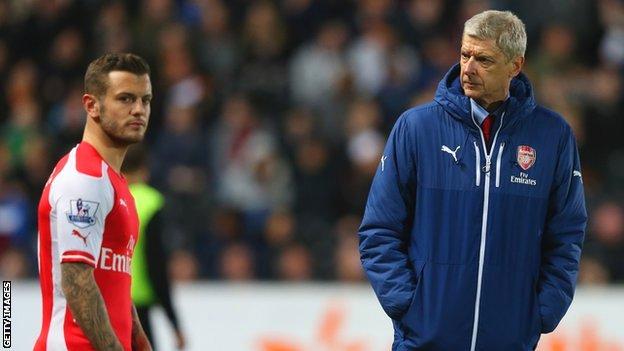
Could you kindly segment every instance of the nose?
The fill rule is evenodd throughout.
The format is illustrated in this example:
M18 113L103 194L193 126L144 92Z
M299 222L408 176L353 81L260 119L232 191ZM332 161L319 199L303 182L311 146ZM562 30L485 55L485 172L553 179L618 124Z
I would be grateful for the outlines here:
M146 114L146 106L142 100L141 99L137 99L132 106L131 113L134 116L141 116Z
M464 73L468 74L469 75L474 75L476 72L476 63L474 58L472 57L471 56L468 60L464 65Z

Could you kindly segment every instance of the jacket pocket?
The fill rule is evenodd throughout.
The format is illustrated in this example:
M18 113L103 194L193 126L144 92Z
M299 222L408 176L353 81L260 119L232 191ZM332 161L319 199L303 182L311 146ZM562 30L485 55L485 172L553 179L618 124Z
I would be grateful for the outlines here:
M416 283L413 295L410 304L407 309L403 314L401 318L400 318L402 322L409 316L414 314L417 302L418 294L421 289L422 281L422 277L424 269L426 262L425 260L413 260L413 265L416 277Z
M529 346L535 348L540 337L543 327L543 320L541 314L539 296L538 286L538 282L537 277L535 280L534 278L533 291L534 296L533 301L533 323L531 331L531 336L530 334L531 340Z

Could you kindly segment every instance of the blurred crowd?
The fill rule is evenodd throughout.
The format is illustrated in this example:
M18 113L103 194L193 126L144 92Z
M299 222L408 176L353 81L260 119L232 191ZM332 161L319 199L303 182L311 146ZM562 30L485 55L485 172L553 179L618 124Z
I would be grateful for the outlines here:
M276 0L139 0L131 1L75 0L0 1L0 277L35 277L37 273L36 214L40 193L55 162L81 139L85 116L81 103L82 79L88 62L106 52L132 51L145 57L151 65L155 96L146 143L150 156L151 182L167 196L165 242L170 253L169 268L174 279L273 280L297 281L316 280L363 281L359 260L357 231L369 188L388 133L399 114L406 108L432 99L437 83L450 66L457 62L463 22L472 15L488 8L513 10L526 23L529 40L525 72L533 82L540 103L561 113L572 126L579 141L590 219L580 278L584 284L624 283L624 117L624 0L579 0L566 2L538 0Z

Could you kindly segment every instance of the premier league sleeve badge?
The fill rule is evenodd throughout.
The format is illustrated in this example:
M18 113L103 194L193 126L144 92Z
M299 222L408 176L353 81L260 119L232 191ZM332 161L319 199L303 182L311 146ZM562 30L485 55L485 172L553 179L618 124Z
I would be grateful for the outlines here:
M80 198L76 200L70 200L70 210L67 214L67 218L70 223L79 228L86 228L91 226L96 223L96 219L95 215L99 207L99 203L97 202L84 200Z

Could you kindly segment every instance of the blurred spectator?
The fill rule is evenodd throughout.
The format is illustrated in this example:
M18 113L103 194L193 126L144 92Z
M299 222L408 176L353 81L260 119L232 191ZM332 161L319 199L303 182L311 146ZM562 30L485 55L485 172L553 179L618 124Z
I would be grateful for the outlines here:
M265 0L253 1L247 10L244 23L242 40L244 49L244 59L239 70L238 89L247 93L262 112L279 112L286 108L285 104L287 96L288 77L285 52L287 40L287 32L275 5L271 1Z
M296 149L295 170L295 180L297 187L294 208L297 214L301 215L316 216L328 220L333 220L338 214L339 199L337 195L339 191L338 175L335 171L334 161L332 159L332 153L328 145L321 140L316 138L311 138L300 143Z
M240 64L241 58L241 48L240 42L236 40L231 27L229 11L222 0L200 1L201 17L200 29L198 37L199 63L214 76L218 83L218 87L225 90L224 92L232 92L234 85L236 68Z
M449 27L452 22L448 20L450 14L449 11L451 7L446 5L444 0L409 0L404 5L404 10L399 14L401 19L399 27L403 40L413 45L418 48L422 48L422 39L433 36L441 36L454 34Z
M600 27L597 16L597 1L591 0L579 0L568 2L563 7L558 2L538 0L492 0L493 5L500 9L509 9L515 12L525 23L530 42L535 41L541 30L550 24L557 23L572 29L576 48L575 59L578 63L587 64L595 60L598 41L597 37L600 33ZM488 6L487 1L476 1L472 0L465 3L479 2ZM530 47L529 54L538 48Z
M173 103L166 112L164 128L156 138L154 152L154 165L155 181L170 191L176 193L197 193L202 191L205 182L203 168L205 162L204 155L205 145L198 124L198 111L196 107Z
M171 24L177 14L177 8L173 0L146 0L141 2L141 6L140 10L141 16L138 16L137 20L134 24L135 32L134 36L136 39L134 42L137 51L150 62L155 62L158 54L157 51L159 47L158 42L159 36L164 29Z
M0 255L0 277L5 280L9 280L22 279L27 277L28 273L29 265L27 257L25 253L21 250L15 248L11 248Z
M600 53L602 58L606 64L618 66L620 67L624 66L624 2L616 0L598 0L600 17L605 28L605 32L600 45Z
M357 93L369 97L375 96L381 88L387 77L388 71L388 62L387 51L390 45L391 37L393 35L391 26L382 21L369 19L362 26L362 33L359 37L355 39L348 52L349 65Z
M83 92L82 82L75 80L68 88L64 98L52 105L47 116L47 127L52 135L56 136L53 150L52 151L52 159L59 159L69 150L78 143L82 136L86 119L86 115L81 101Z
M605 270L604 274L613 282L624 283L624 262L621 257L624 257L624 208L618 203L611 201L604 201L594 208L593 214L590 218L590 223L585 248L586 255L594 258L598 264L603 265Z
M281 134L282 147L292 163L295 157L295 148L302 142L310 139L320 134L319 133L318 119L313 112L309 109L301 107L288 111L282 125Z
M469 18L476 14L486 10L492 7L490 3L497 2L490 0L464 0L459 7L458 21L463 24Z
M351 215L340 218L334 230L335 234L338 238L338 242L337 249L335 253L336 270L337 272L336 277L339 281L348 282L355 282L364 281L365 277L362 267L358 248L359 242L356 234L360 223L359 217Z
M45 1L27 2L23 2L15 2L12 9L22 18L13 24L13 34L12 49L17 54L16 57L29 57L39 62L47 62L47 54L55 41L55 37L69 22L78 25L84 24L77 13L85 13L85 10L80 8L80 2L68 1ZM84 16L85 19L91 16Z
M67 91L72 77L80 76L85 66L83 36L77 28L70 27L62 30L55 38L50 48L49 55L45 65L42 65L40 94L46 107L60 100L63 96L63 92Z
M221 275L220 268L220 257L222 252L227 245L245 240L244 233L244 225L240 211L234 208L222 207L211 207L206 220L208 226L198 233L198 238L194 248L194 252L197 256L202 277L211 278L217 278Z
M255 278L253 253L245 244L239 243L232 243L224 248L220 254L220 262L219 260L220 274L221 278L230 281L248 281Z
M575 38L571 28L563 24L553 23L545 27L541 32L541 37L539 43L539 49L531 61L531 67L538 76L547 75L558 75L565 74L576 67L579 63L573 59L576 45Z
M411 47L402 42L393 27L382 21L374 21L370 20L364 24L362 37L356 39L349 51L348 56L355 85L356 91L365 97L374 97L379 95L387 113L387 118L392 120L405 109L409 100L411 85L416 78L421 67L418 53Z
M315 33L316 33L321 22L325 21L330 14L328 4L322 1L308 0L283 0L281 5L281 9L286 23L289 30L289 37L290 47L294 48L307 41L310 41Z
M339 111L337 104L337 97L347 74L347 66L343 51L347 38L347 29L344 23L337 21L322 24L315 40L311 44L300 47L292 57L290 65L290 84L294 102L314 110L321 119L320 126L325 134L332 135L335 139L339 137L334 133L339 129L340 119L336 118Z
M459 60L459 54L456 48L457 46L451 41L443 38L441 34L437 34L427 38L423 42L422 49L423 67L419 77L418 78L416 88L420 89L425 88L431 83L436 84L436 88L439 81L439 77L444 74L448 67L451 66Z
M275 247L282 247L294 240L295 223L295 219L290 213L283 211L274 211L266 222L265 233L266 240L269 245Z
M619 116L624 108L624 4L621 0L581 0L565 3L535 0L374 0L346 1L288 0L196 0L90 1L64 0L60 1L0 1L0 244L8 254L0 254L0 266L16 275L34 274L36 228L33 217L39 194L54 161L80 140L85 118L81 102L84 62L106 51L135 51L148 59L153 69L154 98L147 142L151 148L153 181L161 187L169 205L164 211L168 250L172 250L171 273L178 279L220 278L240 280L259 279L307 279L357 281L362 277L354 252L354 219L362 213L372 176L377 168L387 134L402 110L431 99L442 74L459 59L457 33L465 19L488 7L514 10L525 22L530 35L526 71L536 85L537 99L569 121L579 141L587 199L599 204L592 208L580 280L591 284L624 280L624 269L617 259L623 252L621 240L621 203L601 200L606 195L624 194L624 120Z
M23 159L25 151L25 146L30 138L39 136L40 111L41 107L37 102L36 89L38 76L36 65L32 61L24 60L19 62L14 66L9 75L6 92L9 108L9 112L8 119L4 125L0 127L0 135L8 147L11 157L12 166L18 169L23 166Z
M611 157L624 149L624 143L616 141L621 139L621 132L624 128L624 120L618 114L624 107L624 81L620 72L612 67L601 66L596 68L584 81L582 88L585 103L582 107L582 115L588 117L582 122L585 134L584 154L590 155L584 163L597 172L597 179L600 183L601 191L613 191L622 188L622 183L618 184L608 182L609 175L606 171Z
M347 204L350 213L362 213L368 194L370 183L378 166L380 158L384 148L385 138L378 129L381 122L380 110L377 104L371 100L359 100L354 102L350 105L345 129L347 138L346 143L346 150L351 167L349 175L349 180L345 187L346 192L343 197Z
M23 249L27 248L30 241L30 231L33 225L33 214L34 210L31 206L28 198L18 182L5 179L0 176L0 257L13 248L19 248Z
M94 49L98 55L108 52L128 52L133 45L132 41L133 37L128 35L127 30L129 23L127 7L122 0L112 0L104 3L100 12L100 16L97 17L97 21L94 27L95 35Z
M148 183L150 176L148 167L147 150L140 145L134 145L128 149L122 168L122 172L128 183L129 189L134 199L139 219L139 236L134 249L131 268L132 281L131 288L131 296L138 316L145 332L154 350L158 347L154 338L152 318L152 311L157 307L162 307L169 322L173 329L178 349L184 348L185 338L178 321L178 317L171 298L171 285L167 267L169 262L168 253L164 246L165 233L163 223L164 196L155 188L151 187Z
M275 209L266 220L262 237L251 241L255 246L255 251L256 271L259 279L276 279L278 274L277 265L281 252L285 247L296 240L296 224L297 218L287 209Z
M11 158L10 151L7 145L3 139L0 139L0 182L4 182L9 177L12 170Z
M50 141L43 137L39 137L31 139L24 149L24 153L22 170L18 174L20 181L25 187L24 191L30 202L36 203L40 197L40 190L44 187L49 175L49 171L52 167L51 160L54 160L51 155L50 150Z
M240 213L237 209L225 207L220 207L214 210L214 214L212 220L212 230L215 240L222 242L232 242L243 239L244 228Z
M159 51L161 74L161 83L165 85L161 91L161 98L163 118L161 128L155 132L152 165L154 184L160 187L166 194L169 205L165 212L165 218L181 240L181 245L191 250L196 250L200 232L206 225L204 213L208 210L204 197L207 187L207 177L204 171L206 163L205 152L206 145L202 129L202 107L207 95L205 82L197 70L196 64L189 45L189 31L179 24L170 24L161 31L159 39ZM158 121L150 121L158 125Z
M610 280L609 273L607 269L598 257L594 257L590 254L583 254L579 271L579 279L578 277L579 284L586 285L604 285L608 284Z
M261 123L249 101L243 95L237 95L229 98L225 103L219 123L210 138L213 155L211 166L211 173L215 175L216 187L216 197L220 206L233 207L242 210L246 220L259 223L251 230L256 231L262 228L264 220L270 210L277 207L289 206L292 196L292 190L290 170L278 154L275 136Z
M196 257L191 253L187 251L181 250L173 251L170 258L169 269L169 275L173 281L184 282L192 281L198 279L198 266Z
M9 26L9 21L10 21L9 17L11 13L11 8L10 10L11 4L7 1L3 1L1 2L0 3L0 29L1 29L3 33Z
M284 247L281 251L278 257L278 277L280 280L291 281L304 281L312 279L312 271L311 258L309 252L305 246L297 244L293 244Z
M8 74L9 66L9 52L8 45L5 38L0 35L0 86L5 87L6 85L6 78ZM8 110L6 94L0 94L0 124L4 123L7 118L7 110ZM2 13L2 9L0 7L0 13ZM0 33L2 30L0 27Z

